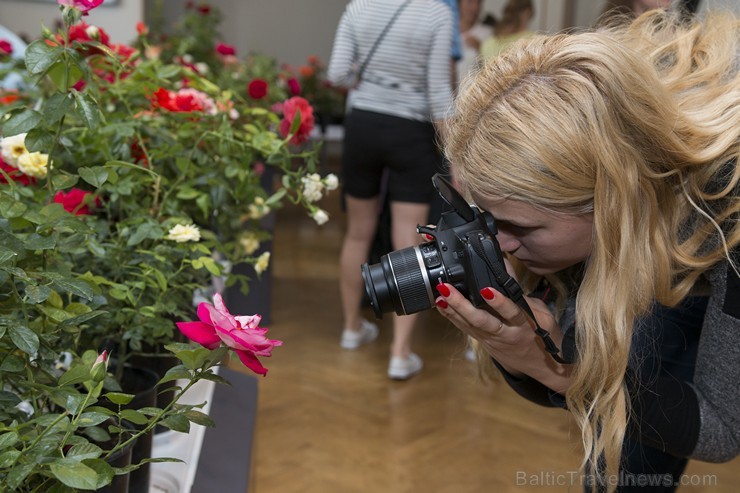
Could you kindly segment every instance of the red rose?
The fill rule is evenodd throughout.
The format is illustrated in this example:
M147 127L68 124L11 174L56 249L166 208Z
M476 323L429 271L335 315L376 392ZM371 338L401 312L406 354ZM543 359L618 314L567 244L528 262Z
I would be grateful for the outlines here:
M306 99L297 96L286 100L283 104L283 119L280 124L280 133L284 138L289 135L294 119L300 110L300 124L290 142L297 145L305 142L313 129L314 123L313 109Z
M217 43L215 49L217 53L224 56L235 55L236 55L236 51L234 47L234 46L223 43Z
M140 21L136 23L136 30L138 35L141 36L145 36L147 35L149 31L148 26L144 23Z
M68 192L59 191L54 196L54 202L62 204L65 210L76 215L87 215L91 213L90 207L97 207L101 204L99 198L94 196L91 192L85 191L77 188L73 188Z
M69 42L77 41L83 43L94 41L98 41L102 44L109 46L110 44L110 38L106 31L98 27L90 25L84 22L81 22L70 27L69 38Z
M262 79L253 79L248 85L248 93L251 98L256 99L260 99L266 96L268 88L268 85L266 81Z
M301 88L300 84L297 79L293 78L289 78L287 82L290 94L294 96L298 96L301 92Z
M208 15L211 11L211 7L207 4L203 4L198 6L197 5L196 9L200 14L204 15Z
M0 168L9 176L11 180L15 182L23 185L27 185L35 183L36 179L23 173L18 169L11 166L6 163L0 157ZM4 184L8 182L5 176L0 172L0 183Z
M6 56L12 54L13 48L12 50L12 46L7 40L3 39L0 39L0 55L4 55Z

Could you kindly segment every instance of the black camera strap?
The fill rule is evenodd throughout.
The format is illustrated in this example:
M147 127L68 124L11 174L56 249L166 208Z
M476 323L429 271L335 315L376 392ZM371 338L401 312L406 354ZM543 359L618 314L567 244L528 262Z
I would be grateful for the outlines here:
M472 234L467 238L475 253L482 259L493 274L496 281L506 292L505 294L527 313L532 320L535 326L535 334L539 336L543 341L547 352L559 363L568 364L568 362L560 356L560 350L552 339L548 331L540 327L530 307L524 298L522 289L514 279L505 269L503 265L492 262L486 253L480 235L476 234Z

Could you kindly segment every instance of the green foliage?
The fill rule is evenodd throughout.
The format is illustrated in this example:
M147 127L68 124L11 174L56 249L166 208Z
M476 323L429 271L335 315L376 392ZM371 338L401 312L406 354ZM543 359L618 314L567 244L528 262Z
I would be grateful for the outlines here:
M182 37L171 59L146 56L147 38L138 39L139 51L109 44L93 29L73 30L82 17L75 8L63 7L64 28L58 33L47 32L27 48L24 74L30 89L0 106L2 139L20 139L26 158L37 151L39 159L22 169L20 163L3 163L0 184L0 491L91 491L109 483L117 471L104 460L158 423L186 433L191 423L211 425L211 420L194 406L173 402L164 408L127 409L131 397L120 390L120 375L107 375L107 360L97 357L103 347L111 349L121 370L130 355L165 346L181 361L161 381L179 380L176 398L201 379L224 383L213 370L225 357L227 351L174 343L175 321L194 320L193 292L209 286L213 276L227 275L225 263L248 262L259 265L253 242L270 238L262 226L262 216L289 200L316 214L315 195L304 196L305 179L315 176L316 148L289 145L292 136L278 133L281 117L264 101L254 102L231 84L260 71L279 87L273 65L239 63L227 66L213 55L216 19L213 23L185 24L192 37ZM174 60L183 52L209 58L210 73L201 74ZM249 277L230 275L228 284L239 283L248 290ZM178 236L176 227L190 227L187 234ZM140 426L133 433L123 425L127 422Z

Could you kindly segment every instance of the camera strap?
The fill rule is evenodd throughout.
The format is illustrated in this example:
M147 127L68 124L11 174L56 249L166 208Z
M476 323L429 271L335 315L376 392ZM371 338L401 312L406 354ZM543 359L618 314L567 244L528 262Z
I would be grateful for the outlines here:
M472 234L467 237L469 243L472 247L474 252L482 259L494 276L498 284L505 290L505 294L520 307L523 309L532 320L535 326L535 334L539 336L543 341L546 350L558 363L567 364L570 363L560 356L560 350L552 339L548 331L539 326L533 312L524 298L522 289L514 279L504 268L503 264L493 263L485 251L480 235L476 234Z

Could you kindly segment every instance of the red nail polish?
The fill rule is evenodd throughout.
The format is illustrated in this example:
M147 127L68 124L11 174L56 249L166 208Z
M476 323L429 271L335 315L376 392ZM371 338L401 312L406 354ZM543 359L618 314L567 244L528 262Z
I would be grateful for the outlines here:
M487 287L480 290L480 293L483 298L490 301L494 299L495 295L495 293L492 288L488 287Z
M445 297L449 297L451 293L449 288L447 285L440 282L436 287L437 290L439 294Z
M434 237L432 235L428 234L424 234L424 237L429 241L433 241L434 239Z
M448 308L449 305L448 304L445 300L440 299L435 302L436 306L437 306L440 308L444 309Z

